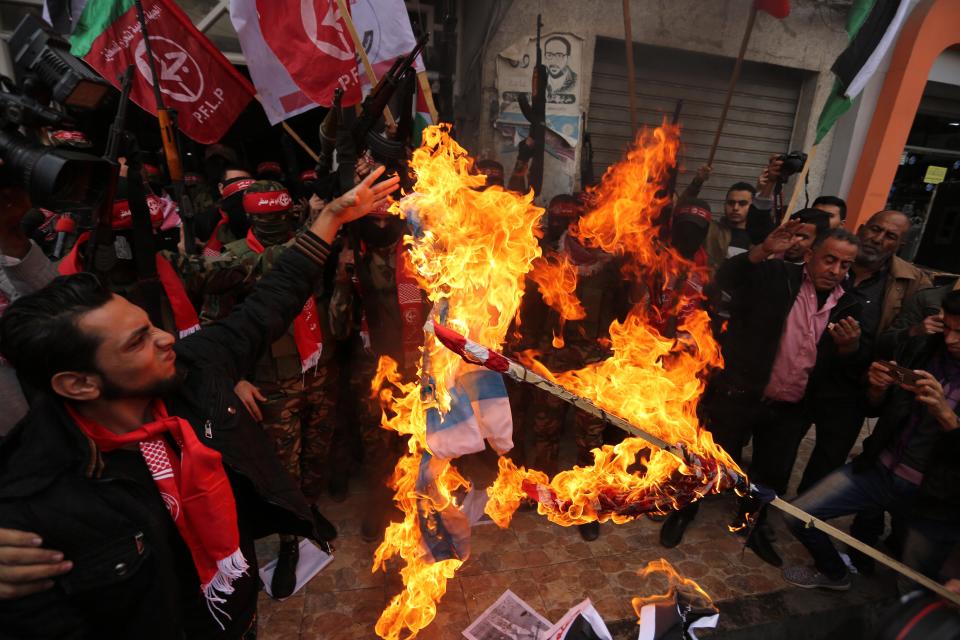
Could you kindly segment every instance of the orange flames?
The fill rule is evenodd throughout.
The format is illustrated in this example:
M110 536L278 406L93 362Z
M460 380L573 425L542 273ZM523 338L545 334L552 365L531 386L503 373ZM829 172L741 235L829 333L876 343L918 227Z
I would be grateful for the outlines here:
M612 357L581 369L557 374L554 379L568 389L669 443L683 443L689 452L738 471L731 457L713 442L710 432L700 429L695 410L709 369L723 365L719 349L712 335L708 315L700 309L686 315L677 328L686 336L683 342L662 335L656 327L660 315L647 304L636 304L623 322L614 322L610 329ZM500 460L500 476L490 490L486 512L500 525L505 527L525 493L523 484L538 486L542 495L551 490L562 509L554 509L540 500L538 511L561 525L583 524L594 520L624 522L643 514L641 510L610 509L610 504L625 505L643 500L647 511L664 512L677 506L678 486L698 497L721 489L718 476L697 476L698 470L687 466L674 455L651 447L641 439L629 438L618 445L594 450L594 466L563 471L547 483L542 472L517 467L509 460ZM599 187L592 192L596 205L581 221L574 232L583 243L623 256L625 276L636 282L666 281L697 268L659 240L654 220L669 201L663 190L678 147L677 127L666 126L641 133L624 160L608 169ZM641 298L650 301L650 290Z
M666 601L673 601L678 593L682 594L687 602L698 608L712 608L712 599L696 582L691 579L681 576L667 560L661 558L650 562L642 569L638 571L638 575L643 578L648 578L664 586L657 586L656 589L666 589L662 594L632 598L632 605L639 619L642 608L646 605Z
M732 459L699 426L695 411L706 372L722 363L704 311L686 314L677 328L684 340L660 334L657 311L649 305L656 284L694 272L694 266L659 241L654 220L669 199L658 190L665 184L679 144L677 128L666 126L640 134L624 161L609 169L592 196L596 205L572 232L585 245L622 256L624 276L650 285L625 319L610 326L612 358L578 370L551 375L540 363L532 362L537 371L669 443L683 443L690 453L738 471ZM495 187L479 191L485 177L471 174L472 160L450 136L448 125L429 127L411 165L417 177L415 193L390 207L393 212L407 216L417 233L406 239L420 284L434 304L434 315L458 332L491 348L500 349L523 294L526 274L537 282L545 299L568 319L582 317L583 309L576 298L576 268L565 259L541 260L536 228L543 211L532 204L532 195L520 196ZM413 637L433 620L447 583L466 558L431 562L425 552L417 515L456 507L455 494L469 484L448 461L433 460L437 489L428 497L417 491L416 481L423 454L429 451L426 440L426 410L449 410L448 388L466 364L431 339L424 348L423 373L430 386L401 381L394 362L382 361L374 388L387 384L380 398L389 410L384 412L383 426L409 436L408 450L391 479L396 501L406 515L402 523L391 523L375 553L374 571L399 556L404 590L393 598L377 622L376 631L381 638ZM649 511L666 512L677 505L681 493L698 497L721 489L719 478L631 437L618 445L595 450L593 467L567 470L550 479L540 471L517 468L507 457L500 460L500 474L488 493L487 513L500 525L505 527L531 484L544 494L552 492L565 508L553 509L540 502L538 511L563 526L599 520L627 521L640 515L606 508L612 501L621 505L643 500Z
M424 134L424 145L414 153L411 165L417 177L414 194L390 207L392 212L405 215L417 233L405 239L419 282L445 324L494 348L502 344L523 295L525 275L541 253L534 234L543 211L532 204L532 195L521 196L496 187L477 191L485 182L484 176L472 174L473 161L449 135L449 125L431 126ZM383 426L409 436L407 454L400 460L391 481L396 501L406 515L402 523L391 523L375 553L374 570L382 569L390 559L399 556L404 590L394 597L376 624L376 633L384 639L414 636L435 618L436 604L446 592L446 583L466 558L431 562L424 552L417 513L437 513L456 506L453 493L469 484L448 461L431 460L437 487L429 497L417 492L416 483L423 453L428 451L426 440L426 410L432 408L449 409L449 388L466 363L432 340L426 346L422 373L430 378L426 394L419 382L402 383L393 362L383 358L373 388L388 383L380 398L391 411L384 413Z

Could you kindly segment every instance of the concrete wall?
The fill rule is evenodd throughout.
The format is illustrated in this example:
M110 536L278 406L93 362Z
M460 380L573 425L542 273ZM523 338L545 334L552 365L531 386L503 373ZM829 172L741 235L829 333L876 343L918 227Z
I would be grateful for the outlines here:
M476 138L468 136L474 156L499 158L509 173L515 161L515 153L506 148L504 140L491 126L497 112L496 57L499 52L520 39L535 33L536 14L542 11L546 33L557 31L572 32L584 38L582 75L583 105L588 111L596 37L623 39L624 28L621 0L594 0L590 2L516 0L510 5L505 17L489 43L482 60L480 96L462 95L464 101L479 103L481 110ZM788 19L780 22L762 12L758 17L746 56L749 60L805 70L813 73L804 86L792 148L810 149L817 117L834 81L829 67L848 42L844 28L846 7L834 8L835 3L801 1L797 0ZM633 40L638 43L675 48L736 58L749 10L749 1L739 0L633 0L631 5ZM548 157L544 190L545 198L574 187L580 163L563 163ZM821 145L810 172L810 192L813 197L819 194L831 140L829 136ZM461 73L476 74L478 69L461 69ZM469 22L464 21L462 29L471 29ZM751 181L756 176L742 176Z

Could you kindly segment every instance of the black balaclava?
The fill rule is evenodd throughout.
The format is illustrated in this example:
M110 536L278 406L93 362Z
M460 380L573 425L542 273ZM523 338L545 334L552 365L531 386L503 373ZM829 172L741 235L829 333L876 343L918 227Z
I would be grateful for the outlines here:
M367 216L357 221L358 233L362 241L372 248L380 248L389 246L402 238L405 228L404 221L400 218L392 215L386 218L386 225L381 227L374 216Z

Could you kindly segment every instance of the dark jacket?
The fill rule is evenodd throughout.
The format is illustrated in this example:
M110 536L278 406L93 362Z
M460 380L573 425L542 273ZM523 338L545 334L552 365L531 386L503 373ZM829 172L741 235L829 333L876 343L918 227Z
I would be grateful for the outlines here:
M960 522L960 429L942 432L927 465L919 493L912 502L913 515L943 521ZM877 462L881 453L895 442L906 427L916 401L915 395L899 387L891 387L879 409L879 419L871 435L864 440L862 454L853 461L855 471L872 468ZM912 338L900 343L891 355L897 363L911 369L925 370L936 352L943 347L943 337L938 335Z
M199 587L177 583L171 563L174 551L158 520L169 516L158 504L159 494L115 474L107 463L101 473L95 469L101 454L73 423L60 400L49 395L36 402L29 414L0 445L0 526L34 532L42 537L46 547L61 550L75 565L51 590L11 601L0 601L0 638L182 638L181 622L175 594ZM220 452L236 497L241 528L254 538L280 531L322 540L333 539L336 530L310 508L294 480L285 472L274 453L273 445L232 392L235 383L275 339L282 335L302 307L323 267L295 248L286 251L241 306L223 321L207 327L175 344L178 366L186 375L184 386L163 399L170 414L189 420L201 442Z
M721 380L727 386L752 396L759 397L768 383L783 331L784 325L801 287L804 267L780 260L766 260L758 264L751 263L747 254L741 254L726 261L717 274L717 286L732 293L730 321L721 342L725 364ZM833 368L847 366L857 355L842 356L838 354L833 339L825 330L818 344L816 364L811 374L807 389L816 388L818 379ZM860 305L845 293L831 311L828 322L835 322L847 316L859 319Z
M921 289L912 296L908 296L899 312L887 328L881 334L878 339L878 349L887 352L894 350L902 343L909 339L908 332L911 327L920 323L927 317L939 313L944 299L951 291L960 290L960 278L952 283L940 286Z

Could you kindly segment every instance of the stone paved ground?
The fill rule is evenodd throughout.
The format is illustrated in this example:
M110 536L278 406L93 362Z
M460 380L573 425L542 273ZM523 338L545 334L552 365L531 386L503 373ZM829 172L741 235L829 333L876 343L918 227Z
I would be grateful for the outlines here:
M459 639L463 629L509 588L550 621L555 621L570 607L589 596L604 619L612 622L635 618L630 598L655 592L656 584L645 584L635 573L649 561L666 557L683 576L695 579L717 602L722 614L724 601L792 588L782 581L779 570L763 563L750 551L743 552L741 539L726 531L726 524L734 509L733 498L721 497L706 501L679 548L665 549L658 544L659 523L644 520L623 525L603 524L600 538L590 544L582 541L576 529L556 526L534 512L518 512L509 530L489 524L473 528L472 556L449 584L433 624L418 636L424 639ZM260 640L356 640L376 637L372 627L387 601L401 588L398 574L371 573L372 555L376 545L361 541L358 491L351 486L352 496L342 505L324 501L319 506L340 530L334 561L300 592L280 603L260 593ZM771 519L777 536L777 547L788 564L808 561L803 548L787 533L778 514ZM277 543L268 539L258 546L262 563L271 558ZM805 462L812 445L812 434L803 442L799 470Z

